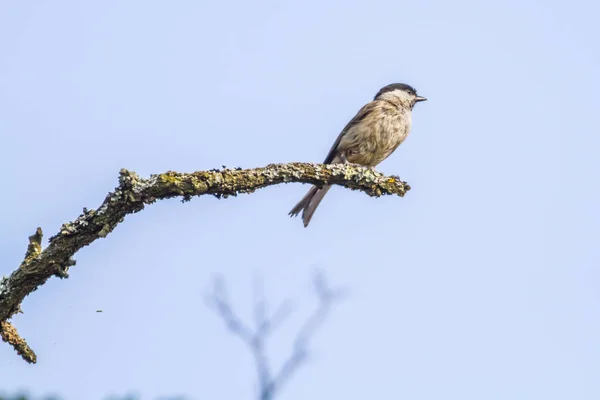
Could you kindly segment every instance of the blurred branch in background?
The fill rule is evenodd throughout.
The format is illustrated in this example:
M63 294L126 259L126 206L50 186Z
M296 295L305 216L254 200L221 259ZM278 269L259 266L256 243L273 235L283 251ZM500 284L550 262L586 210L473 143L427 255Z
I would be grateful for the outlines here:
M242 193L251 193L258 189L276 184L296 182L318 185L339 185L350 189L362 191L370 196L393 195L403 196L411 187L395 176L387 176L368 168L346 164L332 164L291 163L287 164L270 164L265 167L242 170L241 168L181 173L171 171L144 179L133 172L124 169L120 171L119 185L108 195L97 210L84 208L82 213L75 221L63 224L57 234L50 238L48 246L42 250L42 231L40 227L29 239L29 245L23 261L17 269L8 276L0 278L0 336L14 347L25 360L31 363L36 363L36 355L7 321L20 310L20 306L24 298L46 282L52 276L67 278L69 268L75 265L73 257L77 251L98 239L106 237L127 215L136 213L158 200L179 197L185 202L195 196L208 195L224 198Z
M334 303L340 299L342 292L338 290L332 290L328 285L322 271L314 274L313 283L314 291L318 299L318 306L301 327L296 336L290 354L276 373L273 374L265 348L265 343L269 336L291 313L291 304L289 300L283 302L269 317L267 303L264 297L262 283L257 280L255 287L256 297L254 307L254 329L248 327L234 312L229 301L223 278L215 278L212 292L207 298L207 305L219 315L231 333L241 339L251 350L254 360L258 377L258 400L272 400L280 391L284 385L297 370L307 358L309 341L323 322Z

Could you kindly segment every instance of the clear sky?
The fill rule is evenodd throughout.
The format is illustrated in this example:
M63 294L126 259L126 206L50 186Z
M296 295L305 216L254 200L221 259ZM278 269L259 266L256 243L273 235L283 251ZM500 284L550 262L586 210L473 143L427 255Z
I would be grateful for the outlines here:
M146 399L181 394L193 399L253 399L255 373L250 355L202 302L214 274L224 274L237 310L245 317L251 317L253 274L262 273L272 305L289 296L295 299L298 312L272 339L270 351L275 365L284 358L296 328L313 304L309 282L312 269L323 268L333 283L349 288L349 298L337 307L312 343L312 359L281 393L280 400L318 399L600 399L600 218L598 101L600 58L597 2L587 1L301 1L174 2L134 1L53 1L1 2L0 7L0 274L8 275L22 260L29 236L40 225L49 237L86 207L95 209L114 186L122 166L145 176L171 170L186 172L225 166L254 167L276 162L322 161L341 128L384 84L406 81L430 100L415 106L412 135L378 170L403 177L413 188L406 197L373 198L336 187L327 196L307 229L286 214L309 187L298 184L278 186L230 199L198 198L186 204L164 200L127 219L112 234L81 251L67 281L54 278L26 299L14 323L37 352L40 363L28 366L4 343L0 347L0 393L24 389L36 395L55 393L66 399L100 399L107 395L137 393Z

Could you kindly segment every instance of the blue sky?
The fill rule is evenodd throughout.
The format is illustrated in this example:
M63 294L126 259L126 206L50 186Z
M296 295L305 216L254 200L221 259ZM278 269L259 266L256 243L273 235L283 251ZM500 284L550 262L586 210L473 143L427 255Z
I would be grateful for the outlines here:
M250 319L253 275L260 272L273 305L287 297L296 299L297 312L269 343L273 364L283 361L297 327L314 304L309 283L312 269L324 268L333 283L347 287L350 293L313 340L311 362L286 386L279 399L333 398L478 399L596 399L600 397L600 249L598 100L600 59L597 3L581 1L427 2L371 1L308 2L103 1L3 2L0 6L0 182L0 274L7 275L21 263L29 235L40 225L49 237L86 207L96 208L117 183L118 169L125 167L145 176L169 170L190 171L226 166L255 167L274 162L322 161L341 128L385 83L407 82L430 100L415 107L411 136L378 170L403 177L413 188L405 198L373 198L336 187L328 194L308 228L285 215L309 187L298 184L277 186L227 200L199 198L185 204L164 200L129 218L108 237L81 251L68 280L53 279L23 302L24 313L12 320L39 355L38 365L27 365L7 345L0 346L0 390L62 395L65 399L100 399L109 394L137 393L146 398L180 394L195 399L252 399L256 377L250 355L202 302L214 274L224 274L237 310Z

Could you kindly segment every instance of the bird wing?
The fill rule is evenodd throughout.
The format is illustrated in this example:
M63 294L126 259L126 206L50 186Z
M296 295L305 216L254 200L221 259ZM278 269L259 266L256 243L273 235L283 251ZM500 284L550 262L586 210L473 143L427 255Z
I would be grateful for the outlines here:
M368 103L359 110L355 116L351 119L338 136L325 159L323 163L328 164L332 163L337 153L337 148L342 138L347 132L351 127L357 124L363 120L367 115L376 109L378 101L373 101Z

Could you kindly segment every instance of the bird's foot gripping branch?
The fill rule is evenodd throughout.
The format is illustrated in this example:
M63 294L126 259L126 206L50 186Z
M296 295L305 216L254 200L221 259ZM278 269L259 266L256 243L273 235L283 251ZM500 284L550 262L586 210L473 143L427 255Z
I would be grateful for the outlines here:
M396 176L386 176L372 169L342 164L289 163L285 164L270 164L265 167L244 170L240 168L181 173L171 171L154 175L147 179L139 177L136 173L124 169L120 171L119 184L114 191L109 193L97 209L84 208L82 214L75 220L62 225L58 233L51 237L46 248L42 250L42 231L40 227L29 239L29 244L24 258L19 267L8 276L0 278L0 337L7 342L28 362L36 363L36 356L8 320L18 312L24 298L46 282L52 275L67 279L69 268L75 265L73 257L78 250L98 239L106 237L129 214L137 213L156 201L176 197L186 202L195 196L208 195L224 198L242 193L251 193L261 188L282 183L304 183L322 186L327 185L338 185L354 190L359 190L371 196L392 195L403 196L411 188Z

